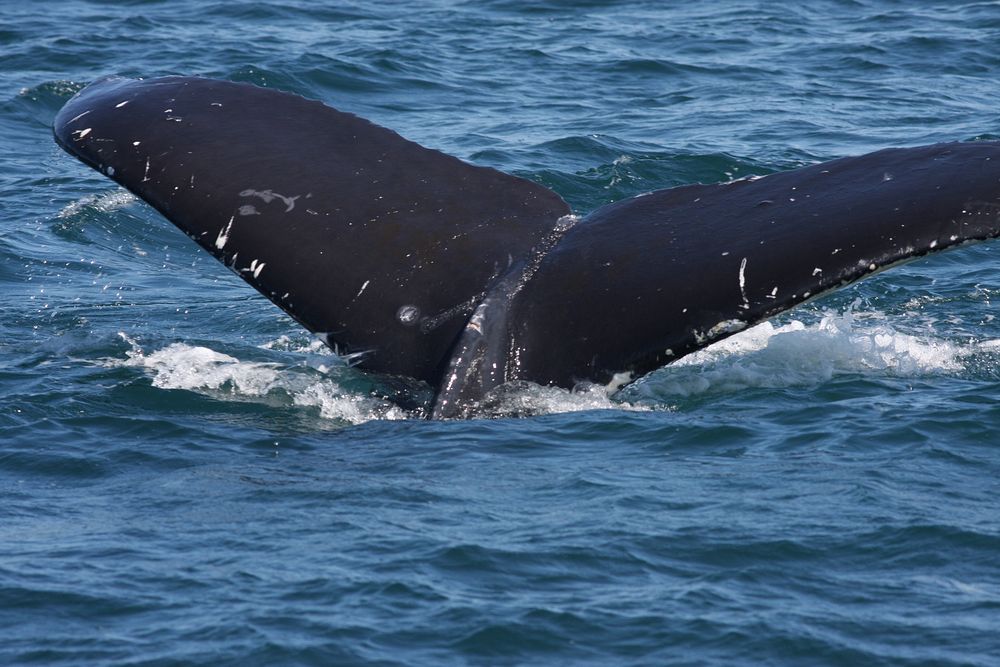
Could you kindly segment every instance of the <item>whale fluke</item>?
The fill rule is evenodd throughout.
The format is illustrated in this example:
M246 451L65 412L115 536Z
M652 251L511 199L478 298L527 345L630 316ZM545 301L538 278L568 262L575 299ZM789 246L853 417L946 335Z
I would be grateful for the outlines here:
M514 379L570 387L578 382L633 378L811 298L902 261L960 244L1000 236L1000 142L951 143L880 151L757 178L661 190L605 206L578 220L559 196L537 184L426 149L368 121L298 96L243 84L192 77L169 77L149 80L103 79L82 90L57 115L53 131L60 146L144 199L227 266L340 353L356 355L357 365L372 371L415 378L437 388L433 417L463 416L490 390Z
M323 334L336 351L360 355L360 366L382 373L409 376L437 385L452 346L487 287L549 234L569 208L558 195L539 185L424 148L366 120L298 96L243 84L192 77L172 77L147 80L109 78L96 82L68 102L55 118L54 135L63 148L147 201L195 241L312 332Z
M916 148L882 150L865 156L844 158L763 177L713 185L696 185L659 191L603 207L579 222L545 258L509 312L515 352L535 382L565 385L580 377L604 383L620 371L641 375L734 332L786 310L806 300L911 258L1000 234L1000 143L946 143ZM605 326L585 326L595 313L603 314ZM586 293L586 302L567 299L566 293ZM544 346L545 341L561 341L557 346ZM572 332L586 332L587 340Z

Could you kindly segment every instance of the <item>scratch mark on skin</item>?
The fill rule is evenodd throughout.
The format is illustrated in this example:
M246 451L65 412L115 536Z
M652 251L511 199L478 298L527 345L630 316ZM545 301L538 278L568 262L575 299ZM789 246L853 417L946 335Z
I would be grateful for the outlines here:
M119 108L123 107L127 104L128 104L130 100L125 100L115 105L115 108Z
M78 120L84 116L90 113L91 113L92 110L88 110L76 116L69 121L69 123L72 123Z
M363 293L370 283L370 280L366 280L362 285L361 287L354 298L354 300L355 300L360 297L362 293Z
M85 128L87 129L78 130L74 132L78 135L77 140L83 139L85 137L92 131L92 128Z
M743 303L741 307L745 310L749 310L750 306L745 289L746 280L745 282L745 271L747 263L747 258L742 258L739 270L739 284Z
M236 216L232 216L225 228L221 230L215 242L216 249L223 249L228 241L230 231Z
M285 212L291 212L295 206L295 202L301 195L289 197L276 193L269 189L259 191L252 189L247 189L240 192L240 196L245 197L258 197L268 204L276 199L280 199L286 206Z
M254 278L258 278L266 263L260 262L256 259L253 259L248 269L252 274Z
M399 322L407 326L410 326L418 322L420 314L419 308L413 305L408 304L399 308L397 312L397 318Z
M148 157L146 160L144 175L142 182L147 182L150 180L148 176L150 166L150 162Z

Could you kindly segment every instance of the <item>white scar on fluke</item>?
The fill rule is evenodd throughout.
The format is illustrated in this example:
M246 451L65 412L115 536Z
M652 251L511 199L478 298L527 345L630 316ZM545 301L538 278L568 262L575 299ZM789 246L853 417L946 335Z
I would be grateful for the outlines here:
M251 263L247 270L252 274L254 278L258 278L266 263L260 261L254 258Z
M235 218L233 215L230 219L227 225L220 231L215 243L216 249L223 249L228 241L230 232Z
M745 272L747 264L747 258L742 258L739 270L739 282L740 290L743 302L742 309L749 310L750 306L745 289L746 283L745 276Z
M252 189L246 189L240 192L240 197L258 197L266 203L269 203L276 199L281 200L286 206L286 212L291 212L295 206L295 202L301 195L289 197L276 193L269 189L259 191Z

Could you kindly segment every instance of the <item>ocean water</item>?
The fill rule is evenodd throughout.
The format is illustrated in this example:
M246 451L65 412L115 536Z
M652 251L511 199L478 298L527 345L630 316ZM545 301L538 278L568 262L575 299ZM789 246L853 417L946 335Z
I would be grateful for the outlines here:
M986 242L917 261L832 294L655 372L610 398L601 387L568 391L522 384L500 393L471 420L432 422L372 394L373 380L338 359L144 204L55 148L49 127L57 109L88 82L104 75L201 74L292 91L371 119L427 146L536 180L559 192L579 213L651 189L766 173L888 146L1000 137L1000 2L825 0L800 3L611 1L226 2L214 0L73 0L25 3L0 4L0 664L115 665L1000 665L1000 324L992 300L1000 297L1000 244Z

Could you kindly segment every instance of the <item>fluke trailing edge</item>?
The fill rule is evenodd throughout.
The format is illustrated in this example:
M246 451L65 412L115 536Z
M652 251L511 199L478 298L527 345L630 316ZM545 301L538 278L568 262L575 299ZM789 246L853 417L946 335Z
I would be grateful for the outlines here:
M55 120L54 134L61 147L141 197L277 305L341 353L358 353L363 369L421 379L437 389L434 417L462 416L489 390L514 379L569 387L582 380L606 383L618 374L633 378L828 290L850 283L896 262L966 242L1000 236L1000 142L953 143L875 152L754 179L662 190L608 205L578 220L559 196L539 185L424 148L370 122L298 96L243 84L199 78L170 77L148 80L109 78L92 84L67 103Z

